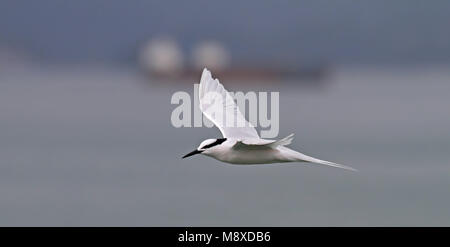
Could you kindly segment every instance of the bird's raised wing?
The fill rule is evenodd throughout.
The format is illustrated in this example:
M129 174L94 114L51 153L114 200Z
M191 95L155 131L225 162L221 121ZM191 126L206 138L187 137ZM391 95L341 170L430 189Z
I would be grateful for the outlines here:
M199 104L200 109L206 117L218 127L224 138L235 138L239 139L248 138L260 139L253 125L247 121L239 109L234 100L231 96L217 79L213 79L211 73L205 68L203 71L199 87Z

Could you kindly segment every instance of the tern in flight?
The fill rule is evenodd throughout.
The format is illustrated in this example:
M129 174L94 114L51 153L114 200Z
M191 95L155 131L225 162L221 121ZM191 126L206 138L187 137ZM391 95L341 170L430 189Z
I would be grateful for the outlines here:
M210 71L205 68L202 74L199 87L199 107L203 114L219 129L223 136L223 138L205 140L199 145L197 149L182 157L185 158L197 154L202 154L227 163L244 165L253 164L263 164L293 162L304 162L320 164L355 171L355 169L350 167L311 157L293 150L287 147L292 141L294 136L293 134L279 140L270 140L260 138L256 130L251 123L248 122L240 111L232 96L226 90L221 83L217 79L213 79Z

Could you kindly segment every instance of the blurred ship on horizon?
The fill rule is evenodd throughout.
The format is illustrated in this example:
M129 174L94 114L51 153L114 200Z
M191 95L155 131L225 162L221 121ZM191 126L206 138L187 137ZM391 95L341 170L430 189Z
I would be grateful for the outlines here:
M171 80L182 82L181 81L197 79L201 70L206 67L212 70L216 77L225 78L232 81L261 82L275 82L283 80L294 80L300 84L318 85L323 84L330 69L329 64L323 63L304 65L280 63L275 62L268 64L233 62L231 54L221 42L208 40L197 43L188 57L185 55L182 50L174 39L164 37L148 40L138 51L138 64L141 71L149 78L155 78L162 81Z

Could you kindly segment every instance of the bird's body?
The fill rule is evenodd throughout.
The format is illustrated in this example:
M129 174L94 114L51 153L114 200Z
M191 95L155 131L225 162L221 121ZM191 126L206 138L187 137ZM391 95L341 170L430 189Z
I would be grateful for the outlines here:
M298 152L295 151L283 146L272 148L273 147L251 148L233 148L236 144L239 141L231 139L216 147L214 152L205 152L204 155L209 156L226 163L235 164L241 164L245 165L256 164L262 164L279 163L288 162L301 161L299 156L297 156Z
M213 139L208 139L202 142L198 148L192 152L184 156L183 158L191 156L195 154L201 154L212 157L220 161L232 164L248 165L253 164L263 164L293 162L305 162L321 164L351 170L356 170L350 167L318 159L303 154L287 147L293 140L293 134L279 140L269 140L260 138L255 129L245 118L239 110L233 99L220 83L217 79L213 79L210 72L205 68L201 78L199 89L199 96L200 108L204 115L216 125L222 133L223 138ZM225 119L219 116L225 115ZM229 122L227 119L233 119Z
M280 150L277 148L266 147L256 148L233 148L238 142L239 140L235 139L231 139L226 141L222 144L212 148L211 151L213 152L204 152L205 155L210 156L224 162L234 164L266 164L271 163L286 162L288 161L287 157L283 157Z

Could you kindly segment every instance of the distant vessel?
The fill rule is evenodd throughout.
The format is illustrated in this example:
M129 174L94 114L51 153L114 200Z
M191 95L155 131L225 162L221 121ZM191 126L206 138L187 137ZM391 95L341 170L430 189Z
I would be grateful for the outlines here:
M219 77L227 80L246 81L268 81L275 82L281 80L294 80L301 83L317 84L322 83L329 70L328 66L324 64L320 64L309 66L275 66L235 65L231 63L231 56L227 49L217 41L208 41L202 42L195 46L191 54L190 59L185 59L183 53L175 40L168 38L160 38L149 41L145 44L140 51L139 56L139 64L144 73L150 78L161 80L169 80L180 81L198 79L200 71L205 67L210 68Z

